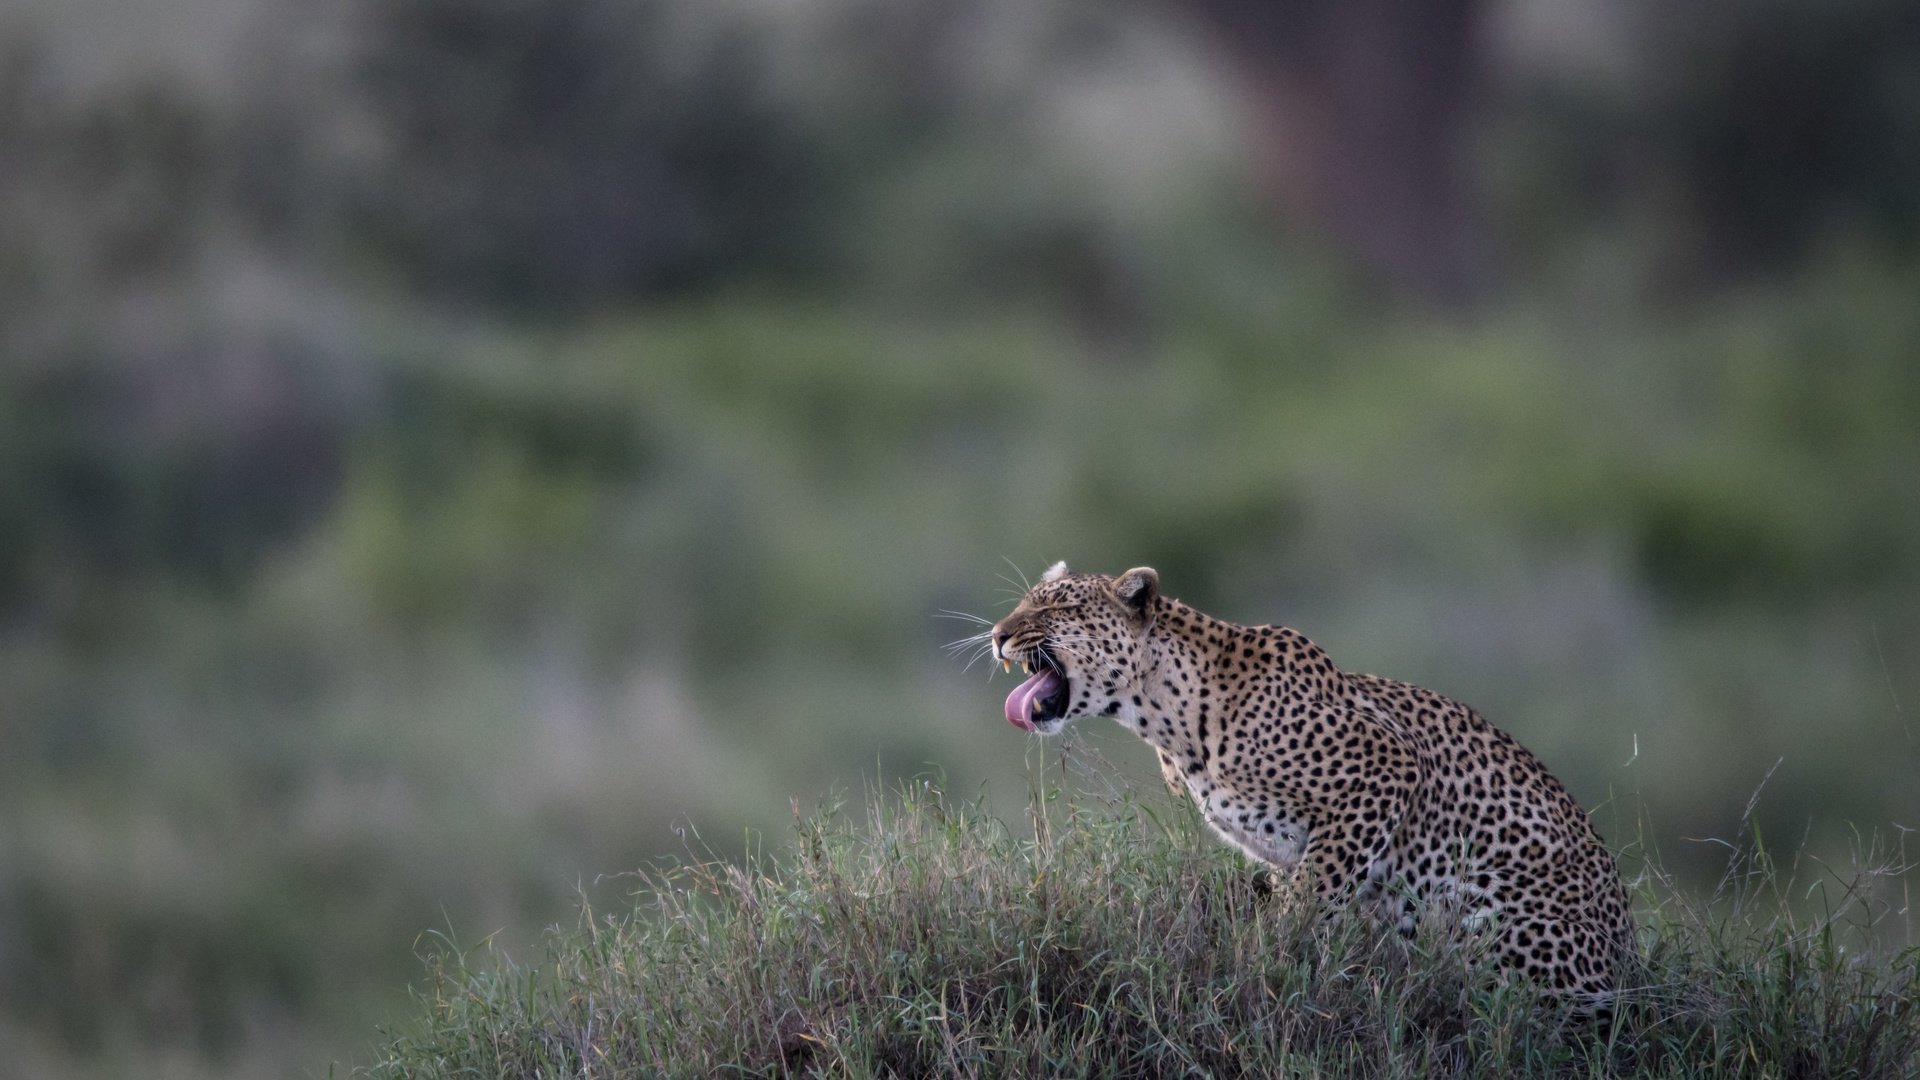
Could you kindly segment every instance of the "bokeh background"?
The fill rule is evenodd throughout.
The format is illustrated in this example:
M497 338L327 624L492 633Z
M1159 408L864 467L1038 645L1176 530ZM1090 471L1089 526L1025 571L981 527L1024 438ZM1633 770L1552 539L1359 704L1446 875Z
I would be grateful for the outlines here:
M1156 565L1168 591L1227 618L1294 624L1349 667L1410 678L1477 705L1541 754L1620 842L1649 846L1685 881L1709 882L1737 834L1844 863L1861 837L1920 827L1920 17L1906 0L1443 0L361 0L7 0L0 27L0 1076L310 1076L369 1057L380 1024L405 1015L426 931L534 956L541 928L623 895L618 873L659 855L778 842L792 809L924 771L1018 819L1038 752L999 717L1008 681L941 650L974 628L940 612L1003 613L1019 572ZM1092 724L1073 743L1154 798L1148 751Z

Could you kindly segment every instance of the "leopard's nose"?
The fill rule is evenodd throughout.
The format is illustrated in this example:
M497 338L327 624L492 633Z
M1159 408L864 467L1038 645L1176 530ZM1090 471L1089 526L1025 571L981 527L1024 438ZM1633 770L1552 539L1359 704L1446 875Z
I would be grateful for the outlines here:
M993 651L996 658L1005 658L1004 647L1011 634L1006 631L996 628L992 632Z

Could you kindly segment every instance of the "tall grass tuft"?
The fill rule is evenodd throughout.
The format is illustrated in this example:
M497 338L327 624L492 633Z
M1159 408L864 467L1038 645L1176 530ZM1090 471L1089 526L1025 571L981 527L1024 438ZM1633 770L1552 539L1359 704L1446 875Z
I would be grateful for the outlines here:
M1920 948L1887 942L1889 926L1907 917L1880 894L1898 866L1884 861L1846 881L1774 864L1762 845L1741 849L1716 893L1694 900L1670 884L1650 861L1639 879L1644 965L1604 1028L1559 1013L1430 935L1405 942L1351 919L1324 916L1211 839L1186 809L1039 795L1023 828L921 782L874 801L862 817L836 807L796 821L790 846L733 863L698 858L638 873L635 908L611 915L584 910L577 930L553 932L543 960L525 965L438 938L418 1022L391 1034L367 1077L873 1076L1910 1077L1920 1074ZM1835 898L1810 916L1799 887Z

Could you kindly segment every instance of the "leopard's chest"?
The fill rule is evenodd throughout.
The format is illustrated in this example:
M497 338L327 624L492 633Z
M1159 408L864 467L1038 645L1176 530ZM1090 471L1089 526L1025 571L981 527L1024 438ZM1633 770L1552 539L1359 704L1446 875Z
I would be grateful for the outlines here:
M1243 791L1201 771L1186 776L1186 786L1207 823L1218 835L1256 860L1281 867L1294 867L1303 860L1311 837L1304 816L1272 797Z

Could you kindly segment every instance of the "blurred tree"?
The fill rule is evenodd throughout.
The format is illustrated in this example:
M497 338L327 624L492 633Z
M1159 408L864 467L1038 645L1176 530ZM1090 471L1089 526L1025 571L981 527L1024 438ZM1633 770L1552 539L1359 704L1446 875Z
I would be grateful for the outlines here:
M364 172L349 179L359 192L357 216L374 246L388 253L405 276L429 291L525 311L684 291L707 282L720 272L767 265L790 253L818 179L799 123L769 89L755 28L732 13L662 0L394 0L364 7L352 82L374 139Z
M1410 4L1392 0L1306 0L1290 4L1265 0L1172 0L1207 28L1240 77L1254 131L1256 159L1272 199L1282 211L1354 257L1401 293L1446 306L1466 306L1484 291L1488 267L1473 192L1464 174L1464 153L1475 115L1482 5L1473 0L1442 0Z
M1678 195L1673 233L1688 249L1677 253L1688 272L1711 280L1797 266L1836 233L1872 236L1878 243L1911 247L1920 237L1920 9L1908 0L1852 0L1812 4L1797 0L1761 0L1749 3L1636 5L1638 47L1647 77L1637 89L1630 154L1641 165L1638 196Z
M0 56L0 317L0 619L73 603L72 584L172 577L221 588L243 584L266 553L303 529L331 499L343 433L338 404L312 374L332 365L320 346L262 332L256 320L242 327L210 297L204 270L222 205L226 134L214 110L176 84L157 80L110 87L78 102L57 91L38 63L32 39L22 37Z

